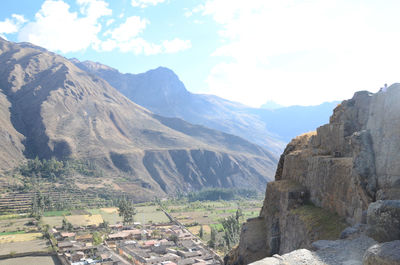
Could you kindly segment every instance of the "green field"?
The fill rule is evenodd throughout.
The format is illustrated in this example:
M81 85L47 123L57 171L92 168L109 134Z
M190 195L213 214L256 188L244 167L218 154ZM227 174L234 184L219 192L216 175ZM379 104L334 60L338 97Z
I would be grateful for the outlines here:
M241 224L249 218L252 218L258 216L263 203L262 199L256 200L249 200L245 199L228 201L204 201L188 202L184 199L179 200L170 200L162 203L164 208L175 218L181 223L186 226L189 231L198 236L202 226L203 228L203 236L202 240L205 244L210 240L211 228L214 228L218 233L217 238L219 238L219 242L223 241L223 227L221 221L225 218L236 215L236 211L240 208L242 215L239 220ZM216 250L219 254L224 255L227 250L223 247L218 247Z
M64 216L71 215L71 211L48 211L44 212L43 216L46 217L60 216Z
M241 209L243 215L241 221L245 221L246 219L258 216L262 205L262 201L256 200L248 201L244 200L242 201L216 201L194 202L190 203L178 201L170 201L164 205L168 212L182 223L188 225L197 223L201 225L216 225L224 218L236 214L237 209Z
M102 222L105 221L112 225L117 223L122 222L122 218L118 215L118 209L114 207L110 208L106 208L92 209L82 210L78 212L74 211L59 211L45 212L43 219L43 222L50 225L52 227L57 226L61 226L64 216L73 226L83 226L93 224L97 225ZM136 214L134 217L135 222L139 222L143 224L154 223L162 223L169 222L168 217L160 210L158 206L144 206L136 206Z

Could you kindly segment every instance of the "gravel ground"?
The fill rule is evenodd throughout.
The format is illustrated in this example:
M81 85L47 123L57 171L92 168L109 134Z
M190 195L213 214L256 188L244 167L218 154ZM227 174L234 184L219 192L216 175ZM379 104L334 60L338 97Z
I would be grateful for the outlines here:
M362 259L365 252L369 247L377 243L377 242L370 238L364 235L360 235L360 236L350 239L332 241L328 241L324 244L320 244L320 248L313 253L321 260L322 264L333 265L362 265Z
M377 243L377 242L363 234L358 234L346 239L332 241L324 240L317 241L313 243L313 247L316 251L312 251L305 249L296 250L281 256L277 255L252 263L252 265L362 265L362 259L365 252L369 247Z

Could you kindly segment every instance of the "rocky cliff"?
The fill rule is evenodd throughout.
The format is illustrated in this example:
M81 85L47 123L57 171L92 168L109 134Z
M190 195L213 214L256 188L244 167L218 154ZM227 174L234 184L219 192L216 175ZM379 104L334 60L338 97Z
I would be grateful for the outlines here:
M385 91L373 94L365 91L356 93L352 99L343 101L334 111L329 123L320 127L314 132L299 136L290 142L281 156L276 173L274 182L268 183L263 207L258 218L249 220L243 226L239 246L226 257L227 264L248 264L264 257L284 254L300 248L312 248L312 242L319 240L338 239L343 229L348 225L353 225L366 227L364 235L373 241L384 242L400 239L400 154L400 84L394 84ZM281 264L277 260L266 261L258 264ZM366 253L365 264L372 259ZM343 264L341 263L314 263L318 264ZM284 264L299 264L290 262ZM376 253L369 249L369 253Z

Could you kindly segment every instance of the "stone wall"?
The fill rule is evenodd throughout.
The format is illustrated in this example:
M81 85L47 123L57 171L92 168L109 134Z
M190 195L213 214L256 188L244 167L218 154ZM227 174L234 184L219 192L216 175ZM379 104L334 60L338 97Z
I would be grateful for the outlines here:
M252 220L243 226L240 243L228 264L247 264L263 257L287 253L299 248L309 248L313 241L323 239L334 239L339 237L340 231L346 224L366 223L368 206L377 200L400 200L400 194L400 105L400 84L394 84L385 91L374 94L364 91L356 93L352 99L344 101L335 109L329 123L320 127L314 132L302 135L292 140L287 146L279 161L274 182L268 183L265 200L257 224ZM393 225L400 223L396 214L387 215L388 220L377 220L382 209L377 206L387 204L381 203L368 211L369 229L371 235L377 231L374 227L374 223L389 223ZM389 205L398 205L394 201ZM258 249L252 248L257 243ZM390 240L400 239L396 236Z

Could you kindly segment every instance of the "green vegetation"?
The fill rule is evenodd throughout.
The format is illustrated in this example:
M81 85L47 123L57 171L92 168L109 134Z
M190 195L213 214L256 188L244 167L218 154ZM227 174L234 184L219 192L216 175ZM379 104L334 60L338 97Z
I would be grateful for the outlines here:
M43 213L43 217L47 217L62 216L66 216L71 215L71 211L65 210L60 210L56 211L47 211Z
M213 227L211 227L211 230L210 239L207 244L209 247L214 248L216 247L216 238L217 232L215 228Z
M37 156L35 159L30 159L24 164L18 167L20 175L31 178L39 177L40 178L44 178L52 181L62 179L75 173L78 173L82 175L87 176L96 177L103 176L103 172L97 168L94 164L89 161L73 160L59 161L54 158L48 160L44 159L40 160Z
M126 224L128 224L133 223L134 219L134 215L136 214L136 210L133 204L133 203L127 201L125 197L119 202L118 206L119 214L123 219L123 223Z
M186 196L189 202L200 201L216 201L221 200L228 201L237 199L241 198L254 199L259 196L258 192L253 190L247 189L236 189L230 188L232 189L222 188L207 188L200 191L188 193ZM182 197L182 195L179 196Z
M104 240L102 234L99 232L95 232L92 234L93 238L93 245L98 246L96 245L100 245L103 241Z
M241 226L239 222L239 218L237 218L234 216L228 216L230 217L226 218L221 221L223 228L224 232L224 236L223 237L225 241L227 247L230 249L239 242L240 232L240 230Z
M308 232L310 232L318 230L321 235L321 239L325 239L327 240L332 239L337 239L342 231L348 226L343 219L336 214L322 208L314 206L313 204L309 203L291 211L292 214L299 216L301 220L305 223Z
M26 233L24 232L26 231L14 231L10 232L0 232L0 236L7 235L22 234Z
M0 215L0 221L3 220L19 219L22 218L26 217L29 214L8 214L4 215Z
M199 237L202 238L203 238L204 235L203 226L201 226L199 232Z
M238 243L240 235L241 225L246 219L256 217L259 213L262 206L263 198L251 199L245 198L238 196L234 200L226 201L222 200L210 201L190 201L188 196L179 196L179 198L159 202L174 218L187 227L189 231L200 236L202 235L201 239L209 246L215 250L221 255L225 255L229 249Z
M64 217L62 221L62 229L68 231L73 229L73 225L69 222L68 221L65 217Z
M46 204L48 204L41 192L37 192L39 193L35 193L33 199L31 209L31 214L30 212L31 217L33 217L38 220L42 217Z

